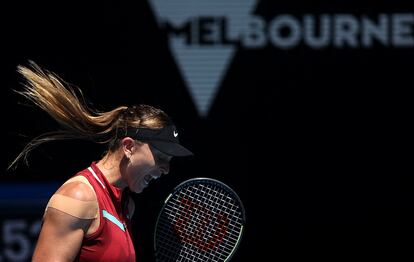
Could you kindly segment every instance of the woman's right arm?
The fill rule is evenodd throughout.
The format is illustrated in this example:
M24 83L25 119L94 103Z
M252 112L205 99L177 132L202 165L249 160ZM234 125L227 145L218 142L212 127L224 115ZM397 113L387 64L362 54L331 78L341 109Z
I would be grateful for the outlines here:
M48 207L44 219L40 233L33 256L32 261L35 262L42 261L40 262L54 261L58 262L63 261L74 261L79 252L85 234L94 219L90 219L79 218L86 214L90 214L90 206L84 204L93 201L97 202L95 194L91 188L83 183L79 182L64 184L56 193L61 198L56 198L55 204ZM77 201L81 201L79 205L76 205ZM63 201L68 198L71 201Z

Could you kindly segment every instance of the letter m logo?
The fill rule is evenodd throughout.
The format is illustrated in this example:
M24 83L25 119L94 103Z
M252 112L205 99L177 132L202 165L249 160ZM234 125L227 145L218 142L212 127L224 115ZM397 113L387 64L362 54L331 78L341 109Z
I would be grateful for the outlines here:
M159 26L167 29L169 45L171 52L175 59L182 76L200 116L205 117L207 116L215 97L234 55L237 47L233 45L219 43L208 45L201 45L193 42L193 38L199 34L199 29L194 22L200 17L225 17L227 22L226 32L229 34L228 38L236 40L240 39L240 35L257 0L149 0L150 4L153 10ZM218 27L212 27L209 31L213 35L223 33L216 31Z

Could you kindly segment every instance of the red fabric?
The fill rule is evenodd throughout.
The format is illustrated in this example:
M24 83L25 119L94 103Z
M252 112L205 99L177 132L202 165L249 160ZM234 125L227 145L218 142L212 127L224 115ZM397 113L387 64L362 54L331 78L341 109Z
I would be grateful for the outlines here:
M96 232L84 238L81 248L76 261L84 262L95 261L111 261L136 262L135 251L131 235L131 229L128 211L128 206L129 194L127 189L123 191L111 185L106 179L94 162L91 166L99 179L104 184L105 190L102 186L88 169L83 170L77 174L86 177L94 189L98 200L100 217L100 225ZM108 213L117 218L123 224L128 226L125 232L115 224L103 216L103 210L106 210Z

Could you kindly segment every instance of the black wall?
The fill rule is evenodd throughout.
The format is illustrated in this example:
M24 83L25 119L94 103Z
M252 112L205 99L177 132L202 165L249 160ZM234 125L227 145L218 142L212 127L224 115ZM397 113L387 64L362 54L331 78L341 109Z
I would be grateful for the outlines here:
M404 250L414 232L412 168L408 168L411 135L414 46L401 47L376 43L371 47L329 47L314 49L302 44L290 49L284 49L268 44L261 48L249 49L239 45L221 83L208 116L200 117L169 46L166 32L160 29L150 5L147 1L27 2L19 1L2 8L1 23L1 92L3 152L0 182L4 187L21 183L34 185L51 182L58 184L99 158L105 148L87 142L77 141L52 143L36 149L29 158L30 167L21 166L15 171L6 171L7 166L32 137L59 127L46 114L11 90L21 90L21 79L16 72L16 66L31 60L56 73L69 82L80 87L91 104L101 110L109 110L116 106L146 103L164 109L176 122L180 129L182 143L193 150L195 157L173 160L170 174L155 182L141 194L133 196L137 205L134 224L138 261L151 261L153 227L162 202L172 188L183 180L194 177L211 177L223 181L236 191L244 203L247 214L246 232L233 261L248 261L268 257L276 261L352 257L362 251L365 257L380 256L396 243ZM299 18L306 14L351 14L357 16L367 15L375 18L377 14L414 13L413 4L406 1L269 1L258 1L252 13L269 21L279 14L290 14ZM3 208L2 223L8 219L27 219L42 213L43 209L9 213ZM19 247L5 243L3 227L0 250L13 249L18 253ZM414 22L409 33L414 38ZM0 251L0 261L8 258ZM3 195L3 206L7 198Z

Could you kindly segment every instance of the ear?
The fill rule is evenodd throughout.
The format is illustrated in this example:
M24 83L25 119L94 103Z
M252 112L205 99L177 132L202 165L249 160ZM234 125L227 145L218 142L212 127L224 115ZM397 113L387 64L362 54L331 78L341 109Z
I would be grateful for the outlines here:
M129 158L131 156L135 149L135 140L129 137L126 137L122 139L122 149L123 151L125 156Z

